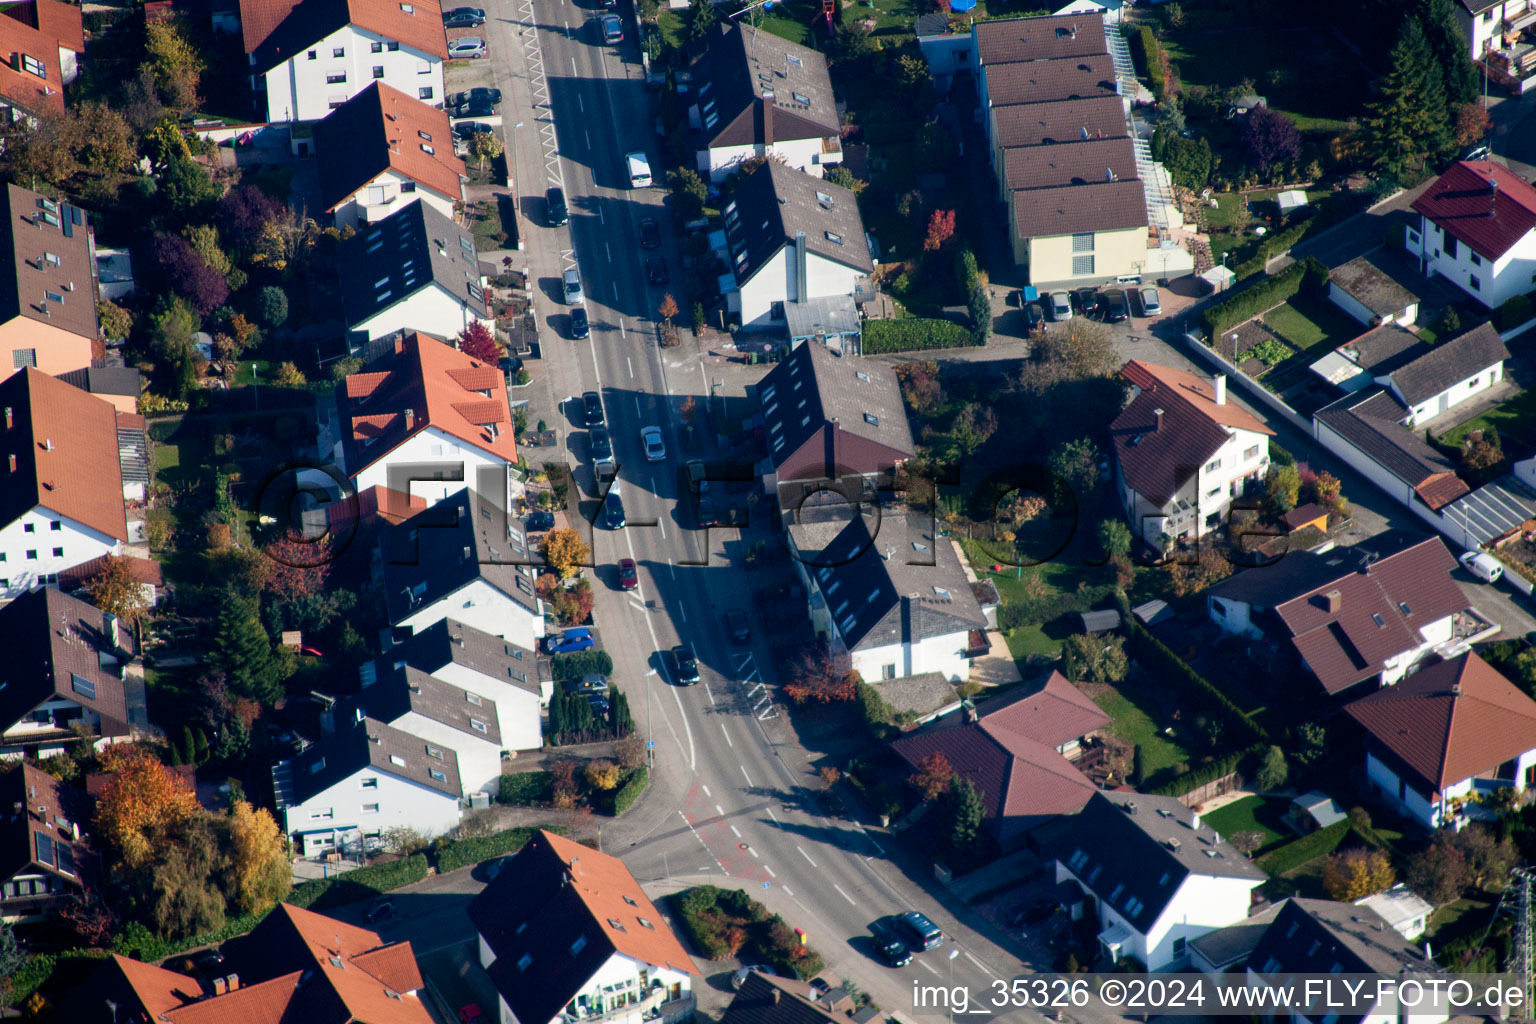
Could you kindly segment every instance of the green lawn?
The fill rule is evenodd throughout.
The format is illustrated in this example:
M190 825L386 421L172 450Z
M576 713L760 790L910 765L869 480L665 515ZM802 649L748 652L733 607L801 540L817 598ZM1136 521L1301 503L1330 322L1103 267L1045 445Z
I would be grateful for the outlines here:
M1006 640L1010 654L1017 660L1034 654L1054 656L1061 650L1061 640L1052 638L1045 633L1043 626L1037 624L1021 627L1008 631Z
M1141 747L1144 773L1149 777L1162 769L1189 762L1189 753L1158 726L1148 710L1134 700L1133 696L1110 687L1106 692L1095 698L1095 702L1114 720L1108 730L1124 742Z
M1257 831L1264 837L1254 856L1260 855L1296 836L1282 821L1289 801L1258 796L1250 796L1226 805L1216 810L1203 814L1202 818L1225 838L1241 832Z
M658 11L656 21L658 30L666 48L679 49L684 45L684 21L679 13L664 7Z
M1465 925L1460 924L1465 919L1477 916L1488 909L1491 904L1486 900L1463 898L1438 908L1429 917L1426 937L1439 940L1442 932L1448 938L1466 931Z
M1365 328L1325 301L1298 295L1287 302L1263 314L1260 318L1266 325L1283 335L1300 349L1298 353L1273 367L1264 377L1263 383L1273 391L1282 392L1295 382L1297 375L1305 373L1309 365L1322 357L1325 351L1336 347L1363 333Z
M176 445L163 442L156 444L152 470L155 475L179 467L180 463L180 448Z
M1536 390L1528 390L1470 420L1451 429L1442 437L1446 442L1459 446L1471 430L1494 428L1498 431L1502 444L1508 449L1511 441L1527 451L1518 454L1529 454L1530 449L1536 448Z

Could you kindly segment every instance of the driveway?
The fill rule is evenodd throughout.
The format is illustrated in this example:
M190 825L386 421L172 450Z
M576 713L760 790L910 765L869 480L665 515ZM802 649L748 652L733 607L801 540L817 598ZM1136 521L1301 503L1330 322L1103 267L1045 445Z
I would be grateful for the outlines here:
M479 1005L488 1024L497 1019L498 997L493 984L477 960L477 942L472 941L424 955L418 954L417 960L429 995L427 1001L438 1020L447 1024L459 1024L458 1010L471 1004Z

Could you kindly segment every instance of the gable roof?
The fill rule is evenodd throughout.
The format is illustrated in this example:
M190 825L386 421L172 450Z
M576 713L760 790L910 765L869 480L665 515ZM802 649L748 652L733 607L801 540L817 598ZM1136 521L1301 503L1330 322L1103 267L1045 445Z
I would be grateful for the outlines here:
M15 457L16 467L0 489L0 529L39 506L121 541L128 541L119 456L117 416L113 405L31 367L0 381L0 404L9 416L0 420L0 459ZM0 473L8 468L0 462Z
M81 7L54 0L27 0L0 9L0 52L7 56L0 64L0 94L29 114L65 114L64 76L59 51L63 49L79 54L84 53L83 20ZM43 66L46 77L40 77L11 63L20 55L32 58Z
M1214 382L1202 376L1185 370L1132 359L1121 368L1121 375L1137 388L1155 393L1164 398L1172 396L1195 409L1204 417L1220 425L1273 436L1274 431L1231 399L1229 390L1227 402L1217 404Z
M1113 60L1104 50L1097 54L1035 60L990 66L985 69L988 95L993 106L1119 95ZM978 27L998 24L998 22L983 22Z
M1373 254L1367 253L1332 269L1328 276L1331 283L1363 305L1375 316L1389 316L1400 312L1418 301L1418 297L1391 274L1371 258Z
M100 714L102 736L124 736L143 712L142 703L131 704L123 676L123 663L137 653L132 631L96 607L51 587L44 587L23 594L0 609L0 635L7 638L6 658L0 664L0 733L9 728L42 703L56 697L74 702Z
M436 58L447 60L447 44L439 0L417 0L405 5L393 0L240 0L240 15L245 52L255 57L255 69L263 72L295 56L349 24Z
M1014 197L1014 216L1017 233L1021 238L1041 238L1087 232L1147 229L1148 219L1144 187L1141 181L1134 179L1033 189Z
M856 196L851 191L770 160L738 183L731 200L722 211L737 281L745 283L786 246L793 248L798 233L805 233L807 252L865 273L874 269Z
M911 458L915 448L897 381L890 366L852 356L838 356L821 344L806 342L795 348L756 385L772 462L779 470L813 438L834 425L824 460L811 475L816 478L841 473L843 467L858 473L877 473L883 466L870 464L866 453L875 453L875 460L885 464ZM873 447L851 445L850 437Z
M1382 386L1372 386L1344 397L1318 411L1313 418L1327 426L1391 474L1415 489L1433 511L1469 492L1447 459L1427 444L1420 435L1402 423L1409 413L1396 396Z
M541 693L536 654L502 638L449 618L445 618L418 631L402 645L386 655L385 661L391 656L427 673L435 675L450 665L459 665L499 682L508 683L535 694Z
M201 997L203 992L200 982L192 977L113 953L90 976L90 982L76 993L73 1002L77 1008L96 1010L81 1019L111 1020L110 1014L104 1018L98 1014L107 1010L107 1002L117 1005L125 1020L134 1020L136 1011L148 1014L149 1020L160 1020L163 1014Z
M1248 859L1175 798L1123 791L1101 792L1095 792L1055 847L1053 855L1102 900L1106 900L1124 920L1143 933L1149 930L1187 877L1193 875L1242 879L1258 886L1267 876Z
M1335 349L1340 354L1362 370L1376 376L1387 376L1394 370L1419 357L1428 347L1420 337L1394 322L1370 330Z
M21 873L50 875L78 888L90 849L77 830L83 824L89 826L93 812L90 799L78 789L57 779L26 761L0 775L0 808L13 808L8 816L0 817L0 879L7 879Z
M92 246L92 224L82 208L65 202L59 202L14 184L6 184L5 239L0 245L0 324L19 317L58 328L94 343L99 337L99 325L94 297L96 270ZM0 8L0 31L14 21L3 13L16 8ZM12 367L2 367L0 373L10 373ZM0 32L0 48L6 45ZM5 72L0 69L0 86ZM13 44L8 52L18 52Z
M819 52L746 24L724 22L693 70L705 147L767 146L777 142L840 136L840 121L824 55Z
M1414 406L1447 390L1453 386L1509 358L1510 354L1491 322L1486 322L1451 339L1439 342L1418 358L1392 371L1389 379L1408 406Z
M1131 180L1137 176L1134 143L1128 138L1097 139L1059 146L1033 146L1002 150L1006 189L1016 191L1073 185L1086 185L1104 182L1108 173L1121 180ZM1031 197L1014 196L1015 204L1031 201Z
M390 169L452 200L461 200L465 163L454 154L454 139L447 113L376 80L314 126L314 134L323 208L332 211Z
M551 1021L615 952L647 964L698 975L690 957L622 861L541 829L470 903L466 912L495 958L487 973L518 1020Z
M818 1005L807 997L808 988L803 982L768 976L754 970L749 973L720 1018L720 1024L848 1024L848 1015L835 1013Z
M392 775L455 799L462 793L457 754L451 749L442 750L358 710L358 714L350 720L338 721L334 732L292 759L292 794L290 799L280 799L281 809L302 803L368 768ZM432 777L433 770L445 776L440 779ZM441 757L428 754L428 748L439 753Z
M137 399L143 391L143 374L137 367L119 366L94 366L64 372L55 375L60 379L82 390L95 395L114 395Z
M1055 144L1073 143L1096 139L1129 137L1123 101L1120 97L1103 96L1090 98L1034 103L1017 103L993 108L994 129L993 142L998 149Z
M1536 228L1536 189L1505 167L1490 160L1476 162L1460 161L1454 164L1412 203L1412 208L1490 261L1496 261Z
M1431 793L1494 769L1507 760L1536 748L1536 703L1474 653L1470 652L1422 669L1347 706L1348 713L1404 764Z
M1099 14L1083 13L1067 15L995 20L974 23L973 30L979 60L984 69L999 64L1102 55L1108 52L1103 17Z
M467 699L468 691L440 680L421 669L405 664L396 667L382 658L383 670L359 693L342 702L347 716L356 711L386 723L393 723L409 713L414 713L481 741L499 745L501 739L495 701L477 694L474 704Z
M1166 508L1189 479L1199 472L1230 438L1226 429L1188 404L1150 391L1143 391L1112 421L1110 430L1121 474L1128 485L1158 508Z
M415 331L396 344L395 351L345 379L340 390L342 416L350 423L347 464L354 478L424 429L435 428L489 455L515 464L517 455L505 377L497 366L483 363L449 345Z
M349 326L359 324L435 283L482 320L489 318L473 236L426 203L416 202L366 227L342 243L338 258L344 309Z

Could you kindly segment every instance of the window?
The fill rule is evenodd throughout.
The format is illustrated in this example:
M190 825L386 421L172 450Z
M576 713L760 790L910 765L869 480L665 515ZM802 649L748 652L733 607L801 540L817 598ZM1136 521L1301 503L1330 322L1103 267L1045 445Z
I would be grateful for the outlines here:
M444 760L444 755L443 750L428 743L425 747L427 755L432 758L438 760Z
M834 244L841 245L843 244L843 239L840 234L830 231L825 231L824 234L826 239Z
M27 560L37 560L37 551L34 549L28 549L26 552L26 556Z
M418 74L430 74L432 70L432 65L428 62L422 61L418 63Z
M20 369L37 366L36 349L31 347L30 349L18 349L13 351L13 369Z
M577 937L571 944L570 951L573 956L578 954L581 950L585 948L587 944L587 939L584 934Z
M40 61L26 54L22 54L21 58L23 69L37 77L47 80L46 66Z
M1133 896L1128 898L1125 904L1125 910L1128 917L1135 918L1145 907L1144 902Z
M1067 861L1069 869L1076 871L1080 870L1086 863L1088 858L1087 853L1079 847Z
M1088 255L1072 256L1072 275L1077 276L1092 275L1095 271L1094 255Z
M386 48L388 52L397 52L399 49L399 43L394 41L388 41L386 44Z
M54 557L63 557L64 553L64 547L53 547L52 552Z
M365 777L360 782L360 788L364 790L377 790L379 781L376 777Z
M384 79L384 70L383 66L372 66L372 77L375 79Z
M407 181L400 184L400 192L403 194L415 193L416 189L416 183L413 181Z
M379 53L383 51L383 43L379 41L375 41L370 44L370 53Z
M312 812L310 816L311 820L332 820L334 816L333 808L326 808L328 809L319 810Z
M1252 459L1258 456L1260 448L1258 445L1254 445L1245 450L1243 457L1244 461Z
M526 971L531 964L532 958L531 954L525 953L517 962L517 966L520 971Z
M307 59L312 61L317 59L317 50L309 50L307 53Z
M1471 289L1475 291L1479 291L1481 287L1480 281L1478 277L1474 275L1469 275L1468 281Z
M637 918L637 919L641 926L649 930L654 930L654 926L648 919L641 917Z
M417 132L419 138L426 142L431 142L432 138L431 134L423 130L418 129Z
M402 12L409 14L414 14L414 8L413 4L404 3L400 3L400 8Z
M57 521L52 521L50 524L50 532L61 532L62 528L61 522Z
M483 733L488 733L488 727L486 723L475 719L471 719L471 725L474 730Z
M88 699L95 699L97 695L96 686L94 682L76 674L71 673L71 687L73 692Z
M23 526L24 533L34 533L36 524L29 522Z
M882 679L889 680L896 678L896 665L893 663L883 665L881 671Z
M638 902L628 895L621 894L625 903L631 906L638 906Z
M1091 231L1086 233L1075 233L1072 237L1072 253L1089 253L1094 251L1094 235Z
M445 773L437 769L433 768L429 770L429 776L435 781L442 782L446 782L446 777Z
M1113 889L1108 899L1111 904L1117 901L1124 891L1125 887L1123 883L1119 883Z
M435 148L431 145L424 143L419 144L422 151L429 155L435 155Z
M390 755L390 761L393 766L406 767L406 760L398 755Z
M480 695L465 690L465 697L467 702L473 705L478 706L482 705L482 699Z
M1205 466L1205 473L1213 472L1219 469L1221 465L1221 459L1217 458Z
M425 101L433 99L433 87L425 87L418 90L419 99Z
M1457 258L1458 248L1458 240L1453 236L1447 234L1445 239L1444 252L1447 258L1453 259Z
M1473 266L1480 266L1482 261L1479 255L1469 248L1468 257Z
M362 805L361 813L366 814L375 814L379 812L380 806L378 803L366 803Z
M333 50L333 58L343 58L345 55L345 51L344 47L335 47Z
M327 74L326 79L327 84L338 84L346 82L346 71L340 71L338 72L331 72Z

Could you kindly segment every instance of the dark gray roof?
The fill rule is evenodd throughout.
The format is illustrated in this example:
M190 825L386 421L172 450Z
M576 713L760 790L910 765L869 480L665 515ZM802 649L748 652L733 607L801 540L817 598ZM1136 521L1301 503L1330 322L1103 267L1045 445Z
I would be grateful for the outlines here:
M137 416L125 417L119 413L117 432L121 478L125 484L133 483L148 484L150 480L147 435L142 418Z
M336 731L294 758L292 764L292 798L287 804L301 803L369 767L456 798L461 794L458 760L455 751L432 748L439 756L428 755L428 743L373 718L363 717L337 723ZM432 777L434 771L442 775L441 779Z
M1193 825L1193 812L1174 798L1136 792L1095 792L1056 847L1055 856L1095 894L1109 903L1123 918L1144 933L1159 916L1187 876L1196 875L1238 878L1261 884L1267 876L1246 857L1220 837L1208 824Z
M1375 328L1346 343L1335 350L1365 371L1377 376L1386 376L1396 369L1413 360L1429 348L1419 336L1394 323Z
M802 507L789 532L799 555L812 575L847 646L854 651L916 641L984 627L986 622L948 538L934 538L932 523L916 516L849 513L850 505Z
M103 366L68 371L57 375L62 380L80 389L96 395L117 395L138 398L142 391L142 373L138 368L123 366Z
M1508 359L1510 354L1492 324L1486 322L1452 339L1438 343L1424 355L1394 371L1391 375L1392 384L1409 405L1417 405L1501 361Z
M1315 418L1325 424L1397 478L1415 488L1435 474L1454 473L1454 467L1415 432L1402 424L1409 412L1391 392L1380 386L1372 386L1335 402L1316 413Z
M817 51L789 41L772 32L722 20L721 31L711 39L708 51L694 67L694 82L699 83L697 97L704 139L707 147L767 145L780 141L831 137L840 135L840 123L825 58Z
M533 575L527 566L515 563L526 558L507 537L505 513L465 488L385 532L381 540L383 584L390 620L397 623L417 609L432 604L480 577L533 612L540 606L533 589Z
M852 356L838 356L820 344L808 341L795 348L760 381L757 391L774 466L795 455L809 439L835 420L839 433L862 439L910 458L915 449L898 383L890 366ZM873 467L851 466L853 472L871 472Z
M435 674L451 664L460 665L496 681L510 683L535 694L540 694L540 680L535 653L496 636L446 617L418 632L386 656L405 663L429 674Z
M944 12L932 12L920 16L916 21L914 30L917 37L932 36L950 35L949 22L949 15Z
M848 1021L847 1015L833 1013L807 998L810 989L804 983L768 976L754 971L749 974L720 1019L722 1024L837 1024Z
M0 608L0 637L4 638L5 657L0 666L0 731L10 729L43 702L60 699L74 702L101 715L100 735L106 736L129 735L131 723L142 717L142 688L136 691L125 683L124 663L138 653L133 630L93 605L49 586L25 593Z
M436 283L483 320L488 317L473 236L427 204L417 202L361 230L341 245L338 256L344 310L348 324L357 324Z
M1450 503L1443 511L1448 521L1463 527L1476 539L1479 546L1511 533L1529 521L1536 520L1536 492L1513 474L1507 474Z
M1103 15L1095 13L1077 13L1067 15L1004 19L976 23L974 30L980 60L983 65L1100 55L1108 52Z
M1356 545L1335 547L1321 554L1303 551L1287 553L1285 557L1269 565L1239 569L1226 579L1215 584L1206 591L1207 595L1247 604L1260 609L1272 609L1287 601L1354 574L1363 567L1407 550L1428 539L1425 535L1393 530L1372 537Z
M804 232L808 252L860 271L872 271L873 265L855 195L851 191L769 160L739 183L732 199L722 210L733 266L738 282L745 283L786 246L794 246L797 233Z
M1136 178L1135 145L1130 138L1096 139L1058 146L1031 146L1002 150L1006 187L1010 189L1034 189L1097 183L1109 180L1110 173L1123 181ZM1029 197L1015 196L1015 203L1030 201Z
M472 703L468 691L442 681L419 669L398 661L392 664L385 658L375 663L379 670L375 681L341 704L349 717L357 709L385 723L393 723L412 712L486 742L501 744L495 701L475 694Z
M1329 274L1330 282L1360 303L1376 316L1395 315L1418 301L1418 297L1372 259L1372 254L1365 254L1335 268Z
M1240 923L1211 931L1189 941L1189 946L1219 970L1237 969L1241 967L1267 931L1268 926L1274 919L1281 905L1274 905Z

